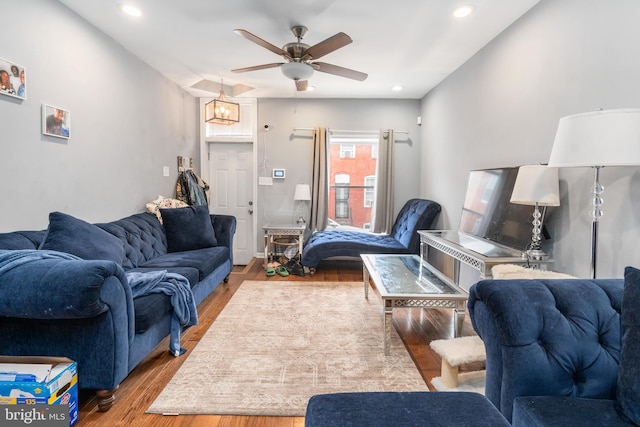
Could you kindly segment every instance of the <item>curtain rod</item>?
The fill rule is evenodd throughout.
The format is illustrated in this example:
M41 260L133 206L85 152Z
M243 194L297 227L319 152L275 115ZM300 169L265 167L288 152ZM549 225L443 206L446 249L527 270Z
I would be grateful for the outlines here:
M352 130L339 130L329 129L330 132L345 133L369 133L373 131ZM293 131L312 131L315 129L313 128L294 128ZM407 134L410 132L403 130L394 130L394 133L402 133Z

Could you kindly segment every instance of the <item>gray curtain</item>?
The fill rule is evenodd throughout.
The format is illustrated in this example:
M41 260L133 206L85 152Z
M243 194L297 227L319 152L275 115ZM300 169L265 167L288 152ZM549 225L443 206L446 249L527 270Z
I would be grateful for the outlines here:
M394 133L393 129L389 129L380 131L379 148L376 175L376 191L372 222L373 222L373 232L378 233L390 233L393 223L393 190L394 160Z
M313 157L311 191L311 205L310 220L308 225L311 232L325 229L327 225L328 211L328 170L327 165L328 159L327 128L314 128L313 137Z

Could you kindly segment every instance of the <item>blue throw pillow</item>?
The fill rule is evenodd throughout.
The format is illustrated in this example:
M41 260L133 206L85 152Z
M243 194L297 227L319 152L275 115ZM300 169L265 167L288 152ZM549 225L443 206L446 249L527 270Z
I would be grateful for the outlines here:
M164 209L160 209L167 240L168 252L178 252L213 247L218 245L209 213L207 205L199 205L180 208Z
M125 253L122 242L118 238L96 226L74 217L60 212L50 212L49 217L49 226L39 249L59 251L72 254L86 260L111 260L122 266Z
M640 270L632 267L626 267L624 277L625 281L621 312L622 334L622 345L618 375L616 402L618 412L640 426L640 309Z

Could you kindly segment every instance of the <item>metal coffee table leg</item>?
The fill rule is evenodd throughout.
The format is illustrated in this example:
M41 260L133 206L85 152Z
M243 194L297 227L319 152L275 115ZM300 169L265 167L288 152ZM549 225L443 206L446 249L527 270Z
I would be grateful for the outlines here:
M393 300L384 300L384 352L385 356L390 356L390 340L391 340L392 316L393 307L394 303Z

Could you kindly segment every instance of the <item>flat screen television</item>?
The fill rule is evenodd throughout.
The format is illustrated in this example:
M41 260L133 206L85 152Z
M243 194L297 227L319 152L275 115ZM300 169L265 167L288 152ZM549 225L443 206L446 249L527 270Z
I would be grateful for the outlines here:
M475 170L470 171L466 193L463 205L459 231L512 248L523 251L527 249L531 241L532 227L533 206L513 204L510 200L518 171L518 167ZM543 230L543 238L546 237L546 230ZM544 218L545 210L540 208Z

